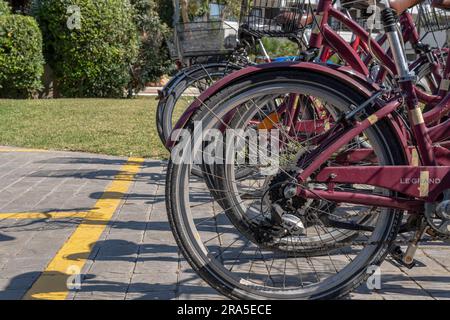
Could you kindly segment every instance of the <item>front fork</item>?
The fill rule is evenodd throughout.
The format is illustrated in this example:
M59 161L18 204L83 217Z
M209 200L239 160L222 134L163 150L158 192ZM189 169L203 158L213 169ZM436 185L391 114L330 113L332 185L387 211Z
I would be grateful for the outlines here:
M388 7L381 12L381 17L387 37L388 42L392 51L394 62L396 66L400 88L404 94L406 105L408 109L408 114L413 134L417 141L416 141L423 165L436 165L436 161L432 150L432 144L423 116L422 111L419 107L416 93L414 89L415 74L409 70L406 54L402 44L401 34L397 31L396 11ZM418 243L421 239L427 228L426 223L423 226L419 227L414 236L411 240L405 253L398 248L400 255L398 260L406 266L411 267L414 265L414 257Z
M389 45L391 49L395 65L397 69L398 81L404 96L411 126L416 141L423 165L428 166L433 166L437 164L433 153L432 144L423 116L422 111L419 107L417 96L414 87L415 74L409 70L407 58L402 43L401 35L397 28L397 15L395 10L388 7L381 11L381 18L386 34Z

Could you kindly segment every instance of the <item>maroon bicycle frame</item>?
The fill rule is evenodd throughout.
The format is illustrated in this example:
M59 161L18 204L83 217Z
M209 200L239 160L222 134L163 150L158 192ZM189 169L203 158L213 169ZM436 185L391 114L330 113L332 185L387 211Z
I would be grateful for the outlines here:
M321 49L321 60L322 62L331 50L338 53L350 66L354 70L367 77L369 73L367 66L372 58L369 51L364 61L361 59L354 46L351 45L333 30L327 23L329 17L334 18L347 26L356 36L361 47L368 48L369 34L356 22L332 6L332 0L325 0L318 5L323 7L322 11L318 8L314 21L313 32L310 41L310 48L314 48ZM435 123L441 119L449 110L448 98L445 98L448 88L444 91L442 86L437 95L430 95L414 85L415 94L421 102L426 104L431 111L426 113L423 117L426 123L431 124ZM420 38L412 17L408 12L404 12L400 16L399 20L402 27L402 33L405 42L408 41L413 45L418 45ZM381 46L386 42L386 35L384 35L377 41L370 38L370 45L374 53L393 74L397 74L397 70L391 57L391 51L390 49L385 52ZM317 122L313 124L303 120L296 124L292 114L283 120L292 122L284 124L303 132L314 132L319 133L324 130L323 123ZM432 141L441 141L438 139L448 138L448 126L441 124L439 127L433 128L430 134ZM438 62L433 61L433 75L439 84L442 79L438 71L443 67ZM290 114L297 108L292 103L294 99L289 99L289 105L285 105L282 109L278 110L280 114L287 110ZM376 81L380 84L388 72L384 68L378 73ZM423 63L426 57L422 56L409 66L412 70ZM444 156L440 154L440 159Z
M425 114L418 108L417 97L419 92L411 81L401 82L402 91L384 105L377 105L377 111L366 119L349 126L326 131L325 138L309 156L310 160L307 167L297 177L300 183L297 192L298 196L315 199L327 199L331 201L351 203L408 210L412 213L422 213L425 202L437 201L444 190L450 189L450 173L448 164L450 157L449 144L449 120L439 123L449 112L450 94L446 93L445 97L430 95L429 102L437 106ZM314 29L310 41L311 48L321 48L323 43L333 41L333 46L349 63L352 68L336 67L307 63L280 63L249 67L236 72L224 78L208 89L187 109L175 127L177 129L181 128L210 95L214 94L234 81L252 74L288 69L295 69L326 74L370 96L379 89L375 84L367 82L367 68L350 45L330 28L326 22L331 15L345 24L364 42L369 42L375 55L389 70L396 70L394 62L375 40L369 38L369 34L355 22L331 7L331 0L320 0L315 21ZM409 161L412 165L359 167L355 165L329 168L321 172L322 165L336 152L371 126L382 120L390 122L403 146L406 160L413 148L421 162ZM368 184L393 191L395 196L370 195L353 192L336 191L333 186L338 183ZM394 112L403 105L407 105L414 144L409 143L409 137L405 136L406 129L402 126L402 122ZM313 178L328 185L328 190L308 190L301 185L316 172L319 173ZM354 151L358 155L366 156L372 151L368 149ZM450 62L448 57L444 80L448 80ZM442 142L440 146L433 145L431 139ZM167 144L170 148L175 140L171 139ZM424 123L434 124L430 129ZM437 161L438 154L444 162Z
M369 37L369 33L356 22L340 11L332 6L332 0L324 0L319 2L316 15L313 21L313 29L309 44L310 48L316 48L326 50L331 48L336 52L350 65L352 69L366 76L370 75L367 66L371 57L370 54L363 60L349 43L346 41L328 25L328 19L333 18L342 23L359 38L360 45L368 49L370 41L370 47L375 55L382 63L385 68L377 76L376 82L382 82L386 74L386 67L392 74L398 74L395 65L390 55L391 51L384 51L382 46L386 39L385 35L377 41ZM413 45L419 43L420 38L415 26L412 16L407 12L400 14L400 23L402 27L402 34L405 41L409 41ZM441 87L437 95L429 94L415 86L415 91L417 96L420 101L428 105L430 109L436 106L445 96L449 88L445 87ZM433 74L438 83L442 80L438 70L443 67L440 64L435 62L433 68ZM450 72L450 68L447 57L446 68L444 78L448 78ZM419 65L424 59L418 59L409 67L413 68ZM427 121L429 117L425 115Z
M425 118L431 122L437 122L449 113L450 97L448 92L432 111L423 115L418 105L417 91L411 79L400 82L401 92L384 105L379 106L377 111L362 121L356 122L354 126L347 127L338 123L330 133L304 161L309 165L298 174L297 178L300 183L297 189L297 195L306 198L331 200L329 201L395 208L417 213L423 212L425 202L436 202L446 189L450 189L450 166L443 166L438 163L432 141L445 141L449 139L449 119L429 129L426 125ZM416 143L418 155L421 160L420 165L385 166L363 166L327 167L321 171L322 165L335 153L380 120L395 121L396 116L393 112L402 106L406 104L413 139ZM320 0L318 6L314 21L313 31L310 40L310 48L321 48L324 42L332 45L355 70L363 74L367 74L367 69L353 50L349 50L350 46L329 27L327 22L329 17L333 17L344 23L364 42L370 41L374 53L381 62L389 69L396 70L394 62L382 49L377 42L369 38L368 33L355 22L333 8L331 0ZM335 191L334 186L339 183L362 184L388 189L397 194L402 194L402 197L394 196L371 195L362 193ZM313 181L327 184L328 190L309 190L302 185L317 171ZM439 148L444 158L450 159L450 150L446 148ZM447 68L443 80L448 80ZM450 57L447 57L447 66L450 65ZM405 149L405 154L409 151Z

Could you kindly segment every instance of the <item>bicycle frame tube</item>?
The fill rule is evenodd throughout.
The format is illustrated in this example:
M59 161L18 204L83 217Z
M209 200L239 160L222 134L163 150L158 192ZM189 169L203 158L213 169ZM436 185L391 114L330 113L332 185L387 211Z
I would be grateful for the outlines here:
M423 115L424 122L428 124L430 123L434 123L440 120L445 116L447 116L450 112L450 69L450 54L448 54L446 62L446 71L444 72L444 76L441 82L439 93L443 98L436 104L430 104L434 107L432 109ZM432 141L437 141L436 139Z
M423 115L424 119L425 122L431 124L437 122L441 119L446 116L450 113L450 93L449 93L431 110ZM437 141L439 140L435 140L433 141Z
M384 118L400 107L401 103L397 98L388 103L382 108L363 121L358 123L349 129L345 129L339 134L329 136L322 144L326 145L326 149L320 148L320 152L314 152L310 158L314 159L296 178L301 182L306 182L309 177L317 170L336 152L365 130L380 120Z
M369 35L359 24L348 17L338 10L332 7L332 0L321 0L318 5L316 14L314 19L313 30L310 39L309 46L312 48L321 48L325 45L332 48L336 48L337 50L344 60L348 61L351 67L357 70L361 70L361 65L364 65L366 70L367 68L364 63L354 50L347 50L352 47L340 36L328 26L328 18L332 17L346 25L362 42L366 44L370 41L370 45L374 53L380 61L391 70L396 70L392 59L388 56L386 54L377 41L373 39L369 39Z
M307 158L301 161L309 164L296 178L300 183L297 189L297 195L308 198L360 204L381 206L414 211L421 207L420 201L347 192L333 191L334 183L364 184L376 186L399 192L408 196L421 199L425 201L435 201L441 193L450 188L450 167L429 165L420 166L358 166L330 167L320 170L321 166L336 152L369 127L388 116L402 104L398 99L394 99L366 119L347 129L343 129L325 139L320 147ZM320 171L314 181L329 184L330 190L307 190L300 184L307 181L310 176L316 171ZM415 137L420 143L427 144L419 137ZM441 152L450 154L447 149L442 148Z
M415 26L412 15L407 12L405 12L400 15L399 20L402 30L402 35L405 43L409 42L413 48L417 46L420 41L420 37ZM386 71L387 70L383 69L378 73L376 81L379 82L383 81L383 80L386 75ZM380 46L384 45L387 39L386 34L383 34L379 40L377 41ZM410 67L412 70L416 65L420 65L423 59L419 59L412 63ZM389 50L385 53L389 56L391 56L391 49L387 49ZM367 59L372 59L369 54ZM368 63L369 61L366 60L366 63Z
M402 95L392 99L374 113L361 122L357 122L351 127L346 126L346 121L338 123L334 129L311 154L304 159L299 160L298 165L305 169L296 176L300 183L297 187L297 195L308 198L369 205L381 206L413 211L423 207L424 203L436 201L445 190L450 189L450 167L437 165L436 158L430 136L447 138L448 134L448 120L442 124L430 129L426 127L423 114L418 105L418 101L413 82L397 30L390 25L386 27L387 39L391 48L396 70L399 77L399 84L402 90ZM365 166L327 167L321 170L321 166L336 152L377 122L388 117L396 117L391 113L403 104L407 106L412 133L421 161L421 167L417 164L408 166ZM349 192L334 191L335 183L365 184L388 189L422 201L422 206L415 200L411 200ZM307 182L313 173L318 171L314 181L328 184L328 190L308 190L301 184ZM325 22L321 21L325 39L330 31ZM440 109L448 111L449 93ZM444 153L444 158L450 157L450 150L440 147L439 152ZM322 39L316 36L311 43L316 46ZM329 0L323 0L324 3L330 5ZM388 58L382 53L379 58ZM324 8L323 3L318 10ZM333 16L333 9L329 12ZM356 30L362 31L357 26ZM378 50L373 50L376 55ZM405 154L409 151L405 149Z
M321 32L323 33L323 37L327 45L333 47L342 57L354 70L368 77L369 73L366 65L360 58L349 44L333 30L328 24L324 24L321 28Z
M328 25L328 18L332 17L344 24L358 37L360 46L367 49L369 43L372 50L375 55L392 73L398 74L393 60L390 55L392 54L391 50L385 52L381 46L387 39L385 35L377 41L369 37L369 33L365 30L356 22L332 6L332 1L328 0L319 1L317 12L314 18L313 29L309 44L310 48L321 48L322 50L320 57L323 62L329 55L330 48L335 50L354 70L366 76L368 75L367 64L369 63L367 56L363 61L354 48L350 45ZM400 21L403 29L402 33L405 38L414 46L418 44L420 39L418 34L412 16L406 12L400 16ZM419 88L414 86L418 99L431 107L435 106L437 102L445 96L446 91L440 90L437 96L429 94ZM438 82L441 80L438 71L440 65L435 62L433 74ZM377 82L381 82L386 75L386 71L381 71L377 77ZM450 66L447 62L447 69L446 74L450 75ZM445 83L450 85L450 81Z

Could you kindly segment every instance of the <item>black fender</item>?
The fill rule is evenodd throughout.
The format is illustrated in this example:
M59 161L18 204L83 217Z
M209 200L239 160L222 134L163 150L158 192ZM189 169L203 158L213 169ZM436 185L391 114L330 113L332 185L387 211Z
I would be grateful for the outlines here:
M164 100L171 95L176 86L187 78L191 77L192 75L201 70L207 70L221 68L229 68L234 70L238 70L242 68L242 67L235 64L229 63L212 63L210 64L198 64L181 70L174 76L170 80L158 93L160 100Z

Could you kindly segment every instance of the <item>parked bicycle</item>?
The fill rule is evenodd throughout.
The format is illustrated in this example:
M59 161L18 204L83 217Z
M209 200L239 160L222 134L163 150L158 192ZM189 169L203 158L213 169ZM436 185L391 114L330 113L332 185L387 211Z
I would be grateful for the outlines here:
M260 16L265 4L243 0L240 22L240 40L246 45L232 51L233 45L239 42L234 40L228 40L228 46L223 45L223 37L215 37L214 41L209 41L211 34L217 34L217 21L211 33L207 23L200 29L195 22L193 27L182 25L178 27L177 34L181 35L180 47L190 62L197 62L198 56L203 58L208 54L218 60L222 59L227 61L204 64L195 64L190 68L184 69L171 80L160 93L160 100L157 111L157 127L162 143L166 142L172 130L173 125L183 111L196 97L213 83L226 75L252 63L248 58L246 49L252 44L258 43L265 57L266 61L270 60L260 39L265 36L292 38L303 47L308 37L305 27L312 23L311 13L302 14L306 11L304 6L294 2L272 18L264 18ZM340 12L340 18L331 20L332 29L353 34L350 44L346 44L346 39L340 38L336 45L341 49L337 50L325 40L322 44L322 49L308 52L297 59L310 60L314 59L324 62L331 61L333 56L337 56L344 63L366 75L370 75L378 83L386 83L386 77L394 76L395 70L380 69L379 64L373 55L367 42L354 35L355 24L348 27L343 21L351 15L344 5L344 11ZM428 105L435 97L431 94L437 93L447 49L439 48L438 42L434 47L423 44L414 23L413 16L406 11L404 7L400 16L400 23L404 40L409 43L418 55L417 59L411 64L411 68L417 76L416 84L421 89L418 93L419 99ZM442 30L446 28L445 19L433 20L429 8L422 6L420 10L418 24L420 29L424 27L432 31ZM381 48L386 41L386 36L381 36L377 41L379 46L374 50L379 53ZM270 10L279 9L284 2L279 1L270 3ZM227 29L233 29L225 24L222 34L233 34ZM199 48L194 45L199 42L207 43L207 54L204 46ZM360 60L350 53L352 49L360 55ZM189 37L183 37L184 29L189 29ZM291 61L292 57L283 58L276 62ZM201 29L200 36L194 36L195 32ZM285 22L280 24L280 17L284 17ZM332 38L331 43L337 42L336 38ZM286 16L290 18L288 23ZM348 61L341 57L347 57ZM392 62L388 65L392 68ZM229 48L224 51L224 47Z
M184 65L188 65L181 69L159 93L159 102L157 108L156 123L159 136L164 145L170 136L174 124L180 116L196 97L218 80L231 73L249 65L256 64L249 56L249 51L255 51L261 54L265 62L278 62L295 61L297 56L276 57L275 60L268 54L262 41L263 36L271 36L264 33L257 35L251 33L249 29L242 25L238 28L238 22L235 27L229 22L222 20L212 20L214 21L181 23L175 26L175 35L177 46L172 49L173 56ZM281 38L287 38L291 35L286 33L277 35Z
M262 173L266 168L259 164L235 162L237 153L226 144L213 149L211 140L204 141L203 136L191 135L189 141L193 149L170 144L179 154L178 162L170 161L167 174L166 199L169 218L174 235L184 255L196 272L212 286L230 298L281 299L302 299L334 298L343 296L362 283L368 276L367 270L382 263L387 254L398 245L407 246L406 251L399 253L402 263L410 264L421 239L425 234L436 240L450 239L450 129L448 115L450 111L450 57L440 67L437 91L428 93L418 86L412 69L407 61L402 35L398 30L398 12L389 6L381 11L381 20L389 48L387 52L360 26L332 6L332 0L319 0L312 18L313 30L304 56L318 55L326 45L340 55L352 68L309 62L264 65L248 67L228 76L205 91L187 110L174 128L194 130L194 123L201 123L203 132L213 129L226 135L229 130L246 130L253 128L277 131L280 148L277 172L269 175ZM331 18L341 20L363 42L368 54L387 72L392 74L390 86L381 87L370 79L368 69L359 55L327 25ZM201 160L202 179L192 173L191 155L190 151ZM302 17L313 9L308 2L296 1ZM407 8L415 3L408 0L396 0L394 8ZM435 21L442 21L441 11L433 8L430 13ZM206 161L221 152L230 161ZM259 146L250 141L245 154ZM425 113L420 109L419 100L426 104ZM267 112L267 105L273 106L275 114ZM404 233L406 241L398 239L399 232ZM439 8L450 9L445 4L439 3ZM404 214L408 217L406 224L402 223Z

